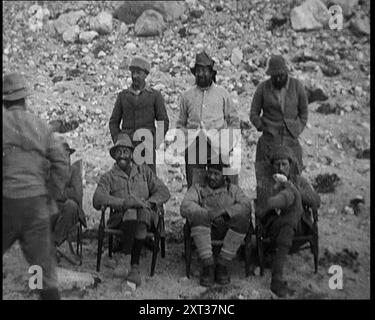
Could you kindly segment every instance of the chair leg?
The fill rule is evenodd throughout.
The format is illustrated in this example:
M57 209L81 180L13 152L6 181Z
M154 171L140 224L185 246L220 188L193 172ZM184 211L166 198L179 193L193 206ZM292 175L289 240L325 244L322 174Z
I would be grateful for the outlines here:
M245 244L245 277L249 277L251 274L250 268L251 260L252 247L251 244L251 235L249 235L246 237Z
M190 229L188 225L186 224L185 223L184 230L184 238L185 256L185 260L186 274L187 278L190 278L191 257L192 255L192 241L190 233Z
M161 257L164 258L165 258L165 242L166 240L164 236L160 238L161 252Z
M77 240L76 247L76 254L82 258L82 226L80 223L77 227L77 237L76 242Z
M151 269L150 275L151 277L155 275L154 274L156 263L158 252L159 251L160 235L157 233L155 233L155 236L153 250L152 258Z
M98 241L97 258L97 264L96 269L98 273L100 270L100 266L102 251L104 236L104 227L100 226L99 225L98 236Z
M113 246L113 235L111 235L113 234L109 235L108 243L108 247L109 253L108 252L109 258L112 258Z
M319 254L318 239L318 237L316 236L314 236L314 238L311 244L312 251L314 260L314 273L318 273Z
M260 271L260 276L263 276L264 274L264 250L262 240L260 237L257 237L257 242L258 256Z

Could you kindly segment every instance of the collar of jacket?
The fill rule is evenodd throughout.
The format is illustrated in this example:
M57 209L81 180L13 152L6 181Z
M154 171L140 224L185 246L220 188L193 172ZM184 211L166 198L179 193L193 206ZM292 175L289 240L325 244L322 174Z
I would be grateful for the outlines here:
M134 89L132 85L130 86L128 90L132 93L132 94L137 95L141 94L143 91L152 92L152 90L150 86L146 84L144 88L138 91Z
M270 78L271 89L274 91L279 91L283 89L284 87L287 90L289 90L290 82L290 76L288 73L288 76L287 81L285 86L280 89L280 90L275 88L271 80Z
M133 177L139 173L139 166L132 162L132 166L129 177L123 170L119 169L121 168L117 165L117 163L114 164L112 169L114 173L118 176L120 176L124 178L129 179Z

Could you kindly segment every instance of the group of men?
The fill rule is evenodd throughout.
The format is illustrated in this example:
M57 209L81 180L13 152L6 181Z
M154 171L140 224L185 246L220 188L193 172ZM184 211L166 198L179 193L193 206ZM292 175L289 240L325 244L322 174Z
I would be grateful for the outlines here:
M12 73L3 79L3 254L17 238L29 264L40 264L44 271L44 286L40 298L51 299L59 297L54 268L54 248L66 240L72 227L78 222L85 225L86 221L82 208L82 185L79 181L80 171L70 165L70 155L74 150L55 139L50 128L34 115L26 111L25 97L29 94L22 76ZM239 115L228 91L216 83L215 61L205 52L197 53L195 64L190 70L195 77L195 85L180 95L179 115L176 125L187 137L189 129L195 131L193 139L187 139L185 150L185 164L188 189L181 204L180 211L191 227L191 234L201 262L200 284L204 286L230 283L229 266L245 237L251 223L251 200L239 186L238 172L228 175L235 138L231 135L227 144L218 143L212 135L225 129L240 130ZM304 206L319 207L319 197L304 178L300 176L302 168L302 150L297 139L307 122L307 100L302 84L290 76L283 57L271 56L266 73L271 77L258 86L251 105L250 120L262 135L258 141L256 153L257 202L255 214L268 231L275 244L276 252L273 259L271 289L277 296L285 297L289 288L283 278L283 265L299 226ZM131 247L131 268L125 279L141 286L140 257L148 229L159 220L155 209L170 199L170 191L157 175L156 151L163 139L157 139L157 130L162 130L163 138L169 128L169 119L161 93L147 85L146 79L152 67L145 58L136 56L132 60L130 66L132 85L118 94L109 123L110 132L114 145L108 152L115 162L112 168L101 176L93 197L93 208L111 207L114 212L107 225L124 231L128 220L137 220ZM148 129L152 136L152 145L147 145L143 150L153 161L141 164L134 155L134 149L144 141L135 135L138 129ZM223 244L218 254L213 254L211 239L222 239ZM285 175L285 181L277 182L271 178L276 173ZM230 144L224 151L221 146Z

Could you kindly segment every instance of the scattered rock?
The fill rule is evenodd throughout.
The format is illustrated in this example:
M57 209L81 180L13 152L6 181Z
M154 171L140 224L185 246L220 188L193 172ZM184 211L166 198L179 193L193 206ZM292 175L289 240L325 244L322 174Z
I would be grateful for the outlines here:
M59 120L53 120L49 122L49 124L51 127L53 132L64 133L69 132L78 128L79 124L80 123L76 120L69 121L63 120L57 119Z
M332 174L319 174L315 179L315 181L313 185L315 190L319 193L330 193L334 192L336 187L340 181L341 179L334 173Z
M316 112L324 114L337 114L339 115L341 113L342 109L339 104L336 101L330 100L326 102L321 104L316 110Z
M108 34L111 33L112 29L113 22L113 18L111 14L107 12L102 12L97 15L97 16L90 19L90 29L95 31L102 35Z
M77 25L78 21L83 17L86 16L85 12L82 10L78 11L75 11L67 13L60 15L58 19L54 21L54 26L57 32L57 33L62 35L67 29L73 26Z
M326 62L324 65L320 65L321 70L325 76L331 77L336 76L340 74L340 70L338 66L332 62Z
M69 43L74 43L77 39L80 32L80 30L79 26L75 25L76 26L72 26L65 30L65 31L63 34L63 38L64 42Z
M277 14L273 16L272 17L269 22L268 29L268 30L272 30L283 25L287 22L288 18L281 14Z
M162 34L163 31L165 27L165 22L164 24L163 16L158 12L154 10L147 10L142 13L142 14L137 20L135 26L135 32L137 36L156 36Z
M365 209L364 204L365 206L365 201L363 197L361 195L357 195L354 199L351 199L350 203L350 207L353 208L354 212L355 215L358 216L362 215L364 213Z
M299 31L304 30L308 30L319 29L326 25L331 17L329 12L324 3L319 0L307 0L299 6L291 10L290 16L292 27L295 30Z
M232 50L231 59L232 64L236 66L240 64L243 58L243 53L239 48L235 48Z
M349 207L350 206L345 206L343 211L344 211L345 214L350 215L354 215L354 211L353 208Z
M308 103L311 103L317 101L324 101L328 99L328 97L321 88L313 88L305 87L308 99Z
M182 27L178 32L180 36L181 37L183 38L187 36L187 31L186 27Z
M134 24L144 11L152 9L160 13L166 21L172 21L180 19L184 15L185 7L182 1L122 1L120 6L114 11L113 17L127 24Z
M79 40L83 43L89 43L93 41L98 35L99 34L95 31L84 31L79 34Z
M370 35L370 21L368 17L360 18L362 17L357 17L351 20L351 29L355 35L360 36L366 35Z
M84 272L78 272L70 270L65 269L58 267L57 270L58 283L61 290L67 290L75 288L81 289L92 288L96 286L96 285L102 281L98 278L93 276L92 274Z
M131 43L127 43L125 46L125 50L132 53L136 51L137 49L137 45L135 43L129 42Z
M190 10L189 15L190 13L190 16L196 19L197 19L201 18L204 14L205 8L201 5L197 7Z
M119 34L122 35L123 35L127 34L129 30L128 26L124 23L121 23L119 30Z
M338 265L342 267L346 267L352 269L356 274L359 270L359 268L360 264L358 260L358 252L355 250L351 250L347 248L344 248L343 250L339 252L333 253L329 250L325 248L324 253L322 259L321 257L319 263L325 266L329 266L333 264Z
M29 10L29 13L31 16L28 21L30 30L34 32L42 29L45 22L46 23L47 22L49 17L50 17L50 13L48 9L46 8L42 8L41 6L37 5L32 5Z

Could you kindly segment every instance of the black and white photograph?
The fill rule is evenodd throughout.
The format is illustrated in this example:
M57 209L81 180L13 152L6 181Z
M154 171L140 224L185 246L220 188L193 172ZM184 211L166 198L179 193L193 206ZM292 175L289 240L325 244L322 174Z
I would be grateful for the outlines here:
M247 300L367 300L371 299L370 168L370 118L371 96L370 63L370 0L182 0L178 1L3 1L3 66L2 77L3 159L2 241L3 245L2 300L134 300L129 310L141 318L180 318L187 315L240 317L237 304Z

